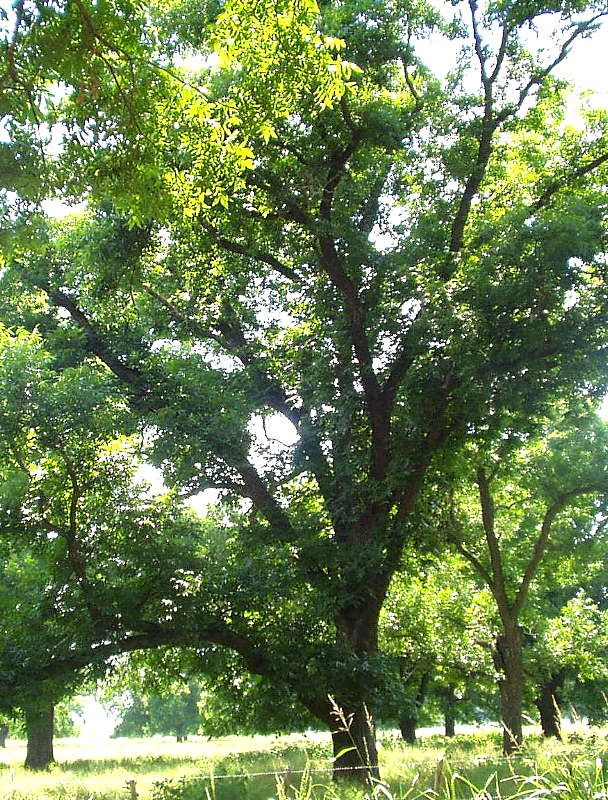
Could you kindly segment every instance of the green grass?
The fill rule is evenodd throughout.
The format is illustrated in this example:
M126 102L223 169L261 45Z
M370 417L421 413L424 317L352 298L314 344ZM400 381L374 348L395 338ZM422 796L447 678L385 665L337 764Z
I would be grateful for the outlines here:
M227 737L207 742L199 738L180 745L168 739L138 740L113 740L97 746L66 740L56 742L55 753L58 763L45 773L31 773L20 767L26 751L23 743L11 742L0 754L0 798L8 800L128 800L127 780L135 780L139 800L260 800L293 798L297 800L349 800L358 795L354 790L331 786L329 737L320 734L307 737ZM566 800L608 800L608 744L605 731L590 731L581 727L564 742L545 742L529 731L522 754L509 760L500 756L500 735L497 731L457 736L449 740L439 736L428 736L415 746L408 746L394 736L382 736L380 754L383 783L366 791L368 797L402 800L541 800L554 797ZM286 787L277 786L276 774L289 767L292 772ZM255 776L259 772L272 774Z

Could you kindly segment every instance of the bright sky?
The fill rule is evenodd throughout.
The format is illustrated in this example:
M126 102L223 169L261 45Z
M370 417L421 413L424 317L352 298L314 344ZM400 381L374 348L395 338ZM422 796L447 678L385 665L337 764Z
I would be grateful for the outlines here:
M79 731L79 739L86 743L98 743L109 739L116 726L120 720L107 713L98 700L92 696L83 697L83 704L82 713L83 723Z

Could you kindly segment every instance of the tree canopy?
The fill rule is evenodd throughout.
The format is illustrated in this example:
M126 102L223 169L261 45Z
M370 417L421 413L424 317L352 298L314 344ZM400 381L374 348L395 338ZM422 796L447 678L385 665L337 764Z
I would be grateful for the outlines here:
M98 643L112 633L116 646L184 619L192 646L210 642L234 649L248 669L291 688L311 713L331 728L336 705L351 719L351 732L333 731L337 764L354 770L377 765L370 714L387 674L377 643L379 614L407 543L428 543L433 504L429 475L450 465L466 445L531 435L554 404L577 413L581 393L591 404L606 392L607 309L605 195L608 134L606 112L586 107L575 124L567 118L567 89L552 73L575 46L594 31L608 12L603 2L451 2L440 9L422 0L191 3L22 1L6 16L1 36L4 187L0 316L9 327L38 332L59 385L86 373L116 405L116 436L139 435L142 456L162 469L168 485L182 498L213 487L225 501L215 542L175 591L178 563L154 610L104 619ZM419 59L418 44L427 37L451 43L459 55L443 80ZM85 211L59 221L44 215L44 199L86 202ZM73 577L83 591L97 572L72 560ZM149 560L138 535L123 566ZM536 39L535 25L550 14L552 36Z

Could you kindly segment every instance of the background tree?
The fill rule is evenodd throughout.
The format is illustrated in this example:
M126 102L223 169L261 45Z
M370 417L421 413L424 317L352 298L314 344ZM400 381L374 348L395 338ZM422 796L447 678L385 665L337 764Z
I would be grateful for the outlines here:
M421 561L418 553L412 553L404 576L396 574L381 617L380 640L382 651L395 657L402 686L391 704L404 740L413 744L424 703L434 694L434 711L439 701L448 735L454 735L455 711L458 694L462 698L467 684L493 680L493 670L490 657L492 622L487 592L479 590L462 558L456 554L429 555ZM418 576L413 565L418 559ZM382 719L387 717L387 709L383 708Z
M201 719L199 708L201 693L199 685L191 680L182 689L165 696L159 695L130 695L128 699L122 702L123 715L113 733L114 737L127 736L174 735L179 743L186 741L188 734L200 733ZM112 704L111 708L115 709L117 704Z
M172 608L194 566L200 573L204 538L200 522L179 507L171 496L151 500L133 480L137 465L127 440L114 438L121 413L110 388L86 367L56 371L38 336L21 332L13 336L1 331L0 400L0 542L1 562L0 601L3 610L0 643L3 708L8 712L23 709L28 739L27 766L36 769L45 768L53 759L54 706L82 684L84 669L103 674L107 658L116 653L171 642L184 636L171 626Z
M608 486L608 463L606 459L606 425L592 414L583 425L579 417L573 425L569 417L545 430L544 435L527 439L514 450L505 440L492 452L472 452L470 463L470 484L460 496L454 494L447 524L451 542L473 567L492 593L500 622L500 630L495 641L493 657L500 678L502 722L504 728L503 747L507 754L521 744L523 696L525 679L524 664L525 629L522 623L528 609L532 584L539 576L539 568L554 537L574 548L583 529L585 538L593 528Z

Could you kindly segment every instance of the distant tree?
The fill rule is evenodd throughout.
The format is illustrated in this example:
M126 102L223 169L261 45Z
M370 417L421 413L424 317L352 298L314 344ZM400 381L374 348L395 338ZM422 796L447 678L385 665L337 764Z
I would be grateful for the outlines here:
M27 767L42 769L53 760L54 709L64 696L71 696L83 681L85 670L95 677L104 673L106 660L115 653L180 640L180 633L166 625L167 606L181 589L178 576L200 568L201 560L194 543L204 548L204 526L173 497L149 498L146 489L133 480L138 465L131 440L116 433L123 412L111 387L87 367L77 367L58 374L38 335L0 329L0 668L0 708L8 713L21 709L24 713L28 740ZM130 619L148 618L138 636L131 631Z
M416 731L424 703L433 694L435 710L439 702L449 734L453 728L456 698L463 695L467 685L493 679L490 654L491 638L491 616L487 593L476 585L464 560L455 554L429 555L422 559L413 552L407 564L407 579L396 573L381 617L380 640L382 651L395 657L400 686L387 704L396 719L404 739L410 743L415 741ZM386 706L380 716L384 719L390 715Z
M191 680L180 689L175 687L172 693L165 696L153 694L147 696L128 693L126 698L121 699L120 704L110 702L110 707L114 710L123 709L123 715L113 733L113 737L130 736L174 735L179 743L185 741L188 735L200 732L201 718L199 707L202 692L199 685L195 680Z
M5 715L0 714L0 747L5 748L6 746L6 742L10 729L10 720L4 716Z
M533 648L529 656L529 671L536 688L535 703L538 709L544 736L561 738L561 711L566 683L573 684L605 682L608 678L608 668L605 657L608 640L608 610L603 610L580 588L575 595L555 615L542 617L534 626L535 639ZM593 713L596 718L606 716L604 703Z
M515 445L504 439L493 451L473 450L470 457L469 473L471 484L462 483L451 494L450 507L445 523L449 538L456 549L470 564L492 593L500 625L494 644L493 657L500 680L502 721L504 726L503 747L508 754L522 742L522 714L525 681L524 650L528 634L522 621L529 616L534 583L542 576L541 563L556 540L564 547L575 548L593 529L608 492L608 427L591 413L583 422L569 416Z

